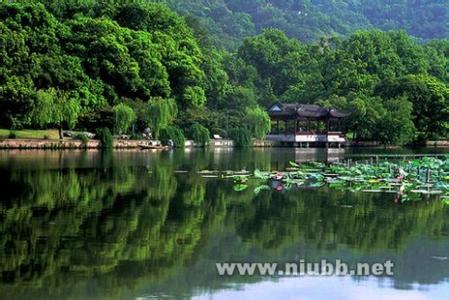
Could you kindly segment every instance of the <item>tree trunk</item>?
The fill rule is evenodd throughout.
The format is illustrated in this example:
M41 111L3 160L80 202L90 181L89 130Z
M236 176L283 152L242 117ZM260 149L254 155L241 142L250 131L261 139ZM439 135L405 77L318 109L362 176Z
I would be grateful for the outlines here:
M64 138L63 133L63 129L61 124L59 127L59 138L62 140Z

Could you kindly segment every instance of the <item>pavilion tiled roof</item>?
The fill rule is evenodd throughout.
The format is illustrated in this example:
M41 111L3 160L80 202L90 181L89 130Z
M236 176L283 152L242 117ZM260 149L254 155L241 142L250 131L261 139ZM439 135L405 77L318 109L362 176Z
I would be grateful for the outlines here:
M271 118L280 119L335 119L348 117L350 114L343 112L333 108L325 108L317 105L309 104L288 103L283 103L277 102L271 106L268 110L268 112Z

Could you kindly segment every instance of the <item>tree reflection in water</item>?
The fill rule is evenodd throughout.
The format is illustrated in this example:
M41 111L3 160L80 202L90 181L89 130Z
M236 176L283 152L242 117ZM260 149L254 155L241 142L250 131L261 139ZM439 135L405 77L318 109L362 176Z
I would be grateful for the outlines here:
M8 298L44 298L100 296L107 298L119 298L157 291L189 296L197 290L211 290L221 288L227 283L257 281L261 278L218 278L215 273L215 261L293 261L299 257L311 259L340 257L352 262L362 258L366 261L394 257L397 261L395 283L398 287L407 287L415 281L424 284L437 283L449 278L447 264L432 260L431 256L449 252L449 210L438 201L426 201L401 205L395 204L392 197L379 194L354 194L323 189L285 192L265 191L256 196L251 188L241 193L233 192L232 182L211 178L203 178L194 171L208 168L225 169L259 168L266 169L283 162L271 152L245 152L217 157L208 152L188 154L154 154L143 157L106 155L80 156L80 168L76 164L76 160L69 163L59 160L57 164L50 156L47 166L39 163L43 158L37 158L34 166L17 159L13 165L6 165L0 156L0 177L4 185L0 205L0 294ZM185 169L188 173L174 172Z

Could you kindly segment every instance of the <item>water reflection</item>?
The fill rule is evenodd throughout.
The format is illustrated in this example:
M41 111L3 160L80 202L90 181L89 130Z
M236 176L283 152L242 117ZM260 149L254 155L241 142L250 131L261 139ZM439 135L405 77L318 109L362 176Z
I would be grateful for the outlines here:
M194 170L211 169L271 169L285 167L289 160L297 159L298 152L287 149L276 150L263 149L255 151L237 151L212 152L206 151L153 153L149 152L123 152L104 154L93 152L0 152L0 178L4 186L0 203L0 297L6 299L90 298L121 299L136 297L169 295L188 297L213 293L220 297L222 289L266 281L262 278L237 277L219 278L215 271L215 262L232 261L264 261L289 262L299 259L341 258L349 262L393 259L396 263L395 275L390 284L397 289L413 289L434 285L448 288L444 282L449 278L449 260L440 259L449 255L449 209L437 201L396 204L390 196L378 194L355 194L324 189L285 192L265 191L256 196L251 188L241 193L233 192L232 182L199 177ZM345 284L355 289L364 281L346 279ZM332 278L320 278L322 284L332 284ZM320 290L316 290L315 298L320 297Z

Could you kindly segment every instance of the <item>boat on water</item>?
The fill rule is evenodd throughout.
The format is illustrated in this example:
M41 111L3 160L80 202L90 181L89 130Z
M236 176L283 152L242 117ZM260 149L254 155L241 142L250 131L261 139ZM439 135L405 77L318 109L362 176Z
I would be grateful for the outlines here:
M143 150L169 150L170 148L169 146L155 145L140 145L140 149Z

